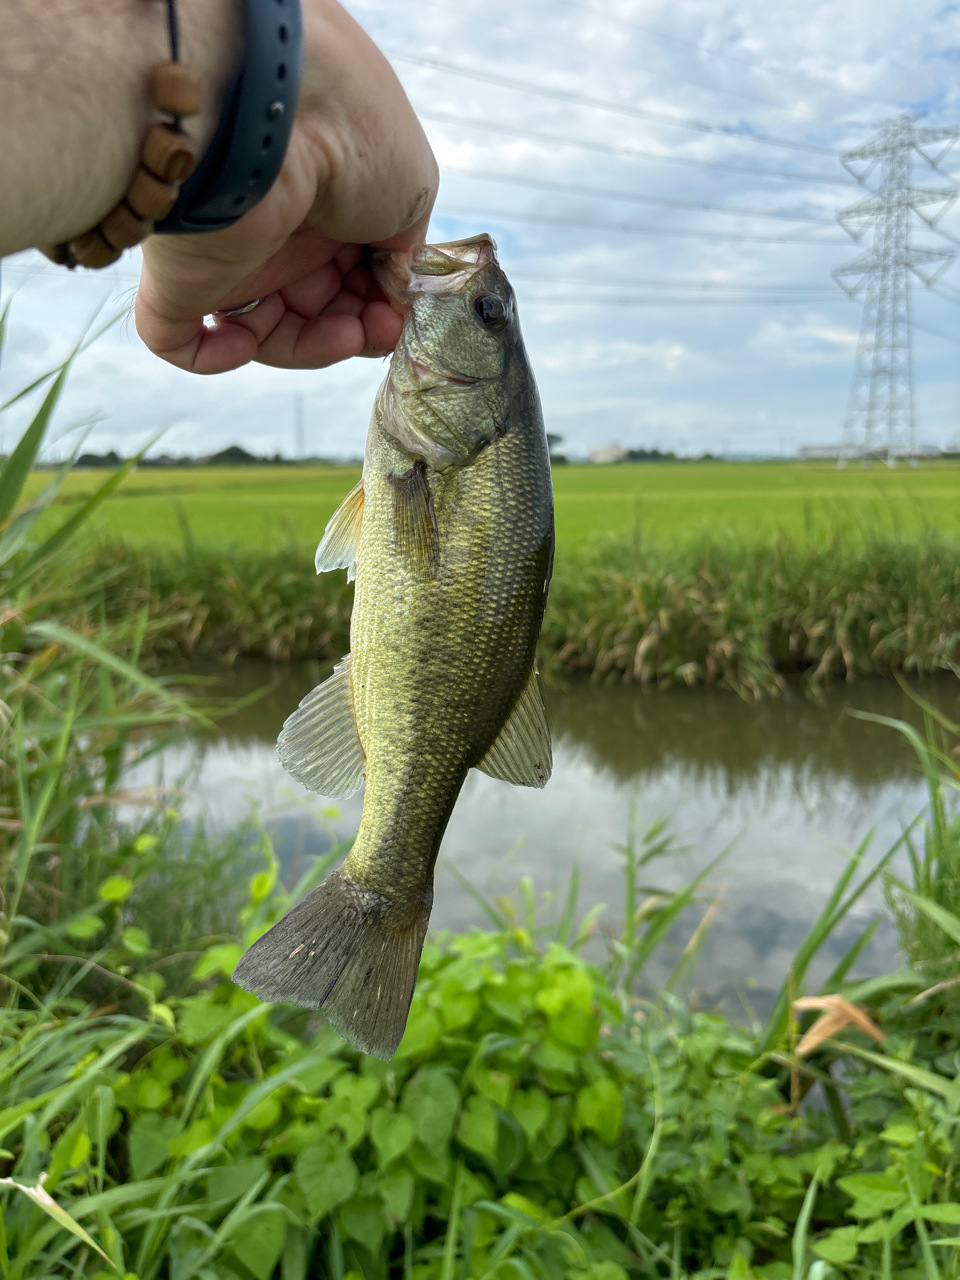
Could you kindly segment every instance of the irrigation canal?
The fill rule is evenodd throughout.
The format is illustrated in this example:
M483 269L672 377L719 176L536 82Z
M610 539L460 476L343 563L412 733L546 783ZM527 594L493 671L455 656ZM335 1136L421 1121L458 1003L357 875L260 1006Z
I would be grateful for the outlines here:
M616 927L622 917L622 846L632 828L637 839L657 818L665 818L676 845L687 852L653 861L640 874L644 885L672 888L684 883L725 848L729 852L647 974L648 983L662 983L710 901L720 900L697 964L694 983L705 1001L752 1005L762 1012L853 849L874 829L868 860L881 855L925 802L915 755L900 733L850 716L855 709L921 723L921 714L893 680L863 680L829 688L815 700L798 687L782 698L747 704L730 693L701 689L662 690L580 683L546 693L556 749L553 776L544 792L516 788L471 771L449 826L438 867L433 927L459 929L486 923L482 909L448 869L453 865L489 899L515 891L521 876L531 876L538 896L553 894L542 919L556 919L573 867L579 866L581 911L600 901L609 905L604 919ZM199 736L163 753L163 781L188 778L183 811L221 829L232 826L256 804L290 880L307 858L354 834L359 820L363 793L336 803L308 794L281 769L273 747L281 723L318 678L310 663L284 667L246 661L211 683L211 693L235 696L272 684L259 701L224 721L217 736ZM814 975L824 977L883 903L880 888L870 891L836 933ZM858 962L856 973L884 972L895 966L896 936L892 923L883 924ZM951 677L918 685L924 696L955 719L960 713L960 683ZM895 863L906 870L905 853Z

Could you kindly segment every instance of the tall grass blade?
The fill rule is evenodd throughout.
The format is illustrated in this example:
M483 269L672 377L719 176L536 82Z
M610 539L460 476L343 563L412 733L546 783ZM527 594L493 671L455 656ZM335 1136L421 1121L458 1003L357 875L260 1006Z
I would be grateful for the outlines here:
M915 1211L914 1224L920 1243L926 1276L926 1280L942 1280L939 1269L932 1250L928 1231L924 1222L921 1210L921 1204L911 1177L907 1172L906 1181L912 1205Z
M115 1266L112 1261L82 1226L46 1192L43 1185L44 1179L42 1174L40 1180L32 1186L19 1183L11 1178L0 1178L0 1186L8 1186L22 1192L62 1229L68 1231L77 1239L100 1255L111 1266Z
M0 566L7 563L24 545L35 523L53 502L63 482L73 465L73 456L59 470L54 478L32 502L14 514L0 534ZM6 586L7 593L12 595L16 588L11 586Z
M442 1263L439 1280L455 1280L458 1238L460 1233L460 1221L462 1206L464 1171L464 1162L459 1160L457 1166L452 1200L447 1222Z
M848 973L867 946L874 935L882 920L882 916L877 916L861 933L848 950L828 977L820 989L819 994L827 994L833 992L839 984L843 982Z
M891 877L891 883L895 885L904 896L937 925L955 942L960 944L960 917L941 906L927 897L911 890L895 877Z
M633 945L622 985L629 991L644 966L670 931L680 914L693 899L701 885L715 868L726 858L730 849L725 849L715 858L686 886L672 895L664 907L659 910L642 937Z
M807 1235L820 1180L819 1169L814 1174L804 1199L796 1224L792 1242L793 1262L793 1280L806 1280L806 1261Z
M574 864L571 870L564 904L557 930L557 941L564 946L568 946L575 923L576 911L579 894L580 872L578 864Z
M791 969L791 975L782 985L759 1046L761 1054L767 1054L784 1037L789 1019L790 1000L801 993L810 964L826 940L856 902L886 867L915 824L915 821L888 850L856 887L844 898L847 888L861 864L872 837L871 832L852 855L823 908L798 950Z
M66 545L77 531L127 477L135 468L144 454L159 437L155 437L135 455L126 461L105 481L95 491L80 507L41 543L18 569L7 589L10 593L16 591L40 565L51 558Z
M500 911L452 864L447 864L447 869L474 900L498 930L508 928L509 922L504 913Z
M35 462L44 438L51 417L62 393L69 365L62 367L37 412L0 473L0 528L5 524L21 496L25 482Z
M950 1104L956 1112L960 1112L960 1084L950 1079L894 1057L875 1053L851 1043L833 1040L827 1042L844 1053L849 1053L904 1079L942 1098Z
M9 315L12 299L9 299L0 311L0 360L1 362L6 339Z
M103 306L102 302L94 311L68 357L63 361L40 375L0 405L0 412L12 407L25 398L49 379L65 370L79 354L85 351L124 316L125 311L118 311L98 329L91 333L93 325Z
M72 649L120 675L142 691L150 694L183 719L213 728L212 722L192 704L172 694L160 683L96 642L54 622L38 622L28 627L28 634Z

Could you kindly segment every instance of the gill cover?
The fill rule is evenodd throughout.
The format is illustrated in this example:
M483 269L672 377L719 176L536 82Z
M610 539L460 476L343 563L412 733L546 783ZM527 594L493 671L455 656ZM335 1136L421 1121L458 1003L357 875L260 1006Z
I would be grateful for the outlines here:
M507 382L512 359L520 341L513 292L497 261L494 241L486 234L466 240L437 245L426 245L405 253L375 254L374 273L394 307L405 315L404 329L373 411L379 427L408 453L437 471L466 464L507 429Z

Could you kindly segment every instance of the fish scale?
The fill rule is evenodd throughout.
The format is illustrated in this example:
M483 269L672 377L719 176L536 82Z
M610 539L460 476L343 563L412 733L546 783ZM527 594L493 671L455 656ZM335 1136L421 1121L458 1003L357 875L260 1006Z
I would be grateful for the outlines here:
M392 501L386 476L404 465L404 459L379 430L371 436L365 461L365 507L351 635L357 724L367 758L367 787L360 829L347 865L363 884L379 888L389 874L393 883L416 885L432 873L444 829L468 768L481 760L522 688L533 664L543 596L541 571L540 599L529 590L529 578L552 531L552 512L538 504L499 501L501 465L515 472L517 486L535 491L536 474L548 468L545 443L540 452L535 434L508 433L460 474L456 522L441 531L440 569L436 581L424 592L399 556L380 513ZM477 530L491 547L509 545L514 553L509 558L492 552L482 558L472 554ZM437 508L442 509L442 488L449 483L442 474L430 483ZM494 665L501 696L490 696Z
M552 561L554 534L549 459L537 392L520 332L513 293L496 260L493 242L486 236L381 259L378 276L391 299L406 311L404 332L374 407L361 481L329 523L317 556L318 571L343 567L356 576L350 654L285 723L279 742L281 760L292 774L320 794L343 795L367 780L358 835L343 865L247 951L233 976L263 998L322 1008L351 1044L389 1058L403 1033L432 902L434 869L446 825L470 767L520 785L544 786L551 769L550 744L535 672L535 655Z

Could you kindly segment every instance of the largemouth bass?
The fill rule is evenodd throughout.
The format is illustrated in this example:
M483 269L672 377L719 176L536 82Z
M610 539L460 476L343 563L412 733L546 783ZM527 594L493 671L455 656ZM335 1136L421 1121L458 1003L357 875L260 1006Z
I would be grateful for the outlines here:
M317 572L346 567L356 578L350 652L331 677L308 695L283 727L277 747L284 767L305 786L326 796L346 796L367 780L359 832L345 863L246 952L233 977L263 998L324 1010L337 1030L356 1047L387 1060L403 1036L432 903L434 870L442 835L470 767L516 784L544 787L552 767L551 747L535 670L535 653L553 560L554 524L549 460L537 390L519 328L515 298L488 235L384 257L375 269L386 291L406 312L403 333L375 402L361 481L331 518L317 552Z

